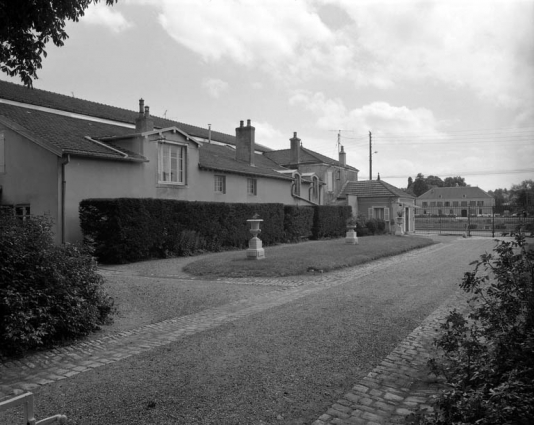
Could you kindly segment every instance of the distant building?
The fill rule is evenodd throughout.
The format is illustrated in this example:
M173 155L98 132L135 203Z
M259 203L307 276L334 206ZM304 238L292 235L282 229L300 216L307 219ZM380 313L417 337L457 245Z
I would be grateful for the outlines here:
M495 205L495 199L478 187L462 186L455 187L436 187L429 190L416 198L417 210L416 214L427 215L454 215L462 217L466 217L469 215L484 215L491 214Z

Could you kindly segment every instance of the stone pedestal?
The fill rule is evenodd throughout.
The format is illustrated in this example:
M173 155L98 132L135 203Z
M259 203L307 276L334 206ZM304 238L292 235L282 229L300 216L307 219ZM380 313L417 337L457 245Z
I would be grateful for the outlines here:
M264 220L260 219L250 219L246 221L252 225L250 231L253 235L252 239L250 239L249 243L249 247L246 252L248 259L255 260L260 260L265 258L265 253L262 247L262 241L256 236L262 231L259 227L260 223Z
M402 217L398 217L397 219L397 223L395 233L395 235L404 235L404 233L402 229L403 227L403 219Z
M358 241L357 234L354 228L348 228L350 229L346 232L345 243L348 244L356 244L360 243Z

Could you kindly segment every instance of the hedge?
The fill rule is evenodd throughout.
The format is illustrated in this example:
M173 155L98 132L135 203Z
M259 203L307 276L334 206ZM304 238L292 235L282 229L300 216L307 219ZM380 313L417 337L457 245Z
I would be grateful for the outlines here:
M286 205L284 208L284 240L287 242L298 242L310 238L312 235L312 231L314 216L314 208L306 206L303 207L299 206L292 206Z
M346 233L346 223L352 214L352 208L349 206L339 206L329 205L327 206L314 206L314 217L312 231L312 235L313 239L318 239L340 237L344 236Z
M165 258L171 256L189 255L195 252L214 251L231 248L245 248L251 236L247 220L256 214L264 220L262 227L261 238L265 245L280 243L283 239L283 228L284 208L282 204L249 204L196 202L161 199L133 198L119 198L115 199L87 199L80 202L80 221L85 240L94 245L96 255L100 261L110 263L123 263L152 258Z

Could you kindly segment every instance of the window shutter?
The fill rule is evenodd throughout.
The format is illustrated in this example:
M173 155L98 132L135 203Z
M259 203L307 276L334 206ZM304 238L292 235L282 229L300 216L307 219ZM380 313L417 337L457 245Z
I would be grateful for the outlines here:
M390 209L386 207L384 210L384 220L387 222L389 222L390 218Z
M373 208L369 208L368 211L368 219L374 218L373 217Z

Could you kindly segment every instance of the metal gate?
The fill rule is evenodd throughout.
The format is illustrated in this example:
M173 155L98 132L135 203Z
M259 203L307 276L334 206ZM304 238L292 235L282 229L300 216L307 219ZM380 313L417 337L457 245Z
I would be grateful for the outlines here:
M527 217L523 214L505 215L497 214L494 207L484 207L483 209L472 206L439 208L437 207L424 208L417 206L415 214L415 233L424 234L462 235L473 236L486 236L490 237L501 236L509 236L520 231L524 232L528 235L533 235L534 229L534 217Z

